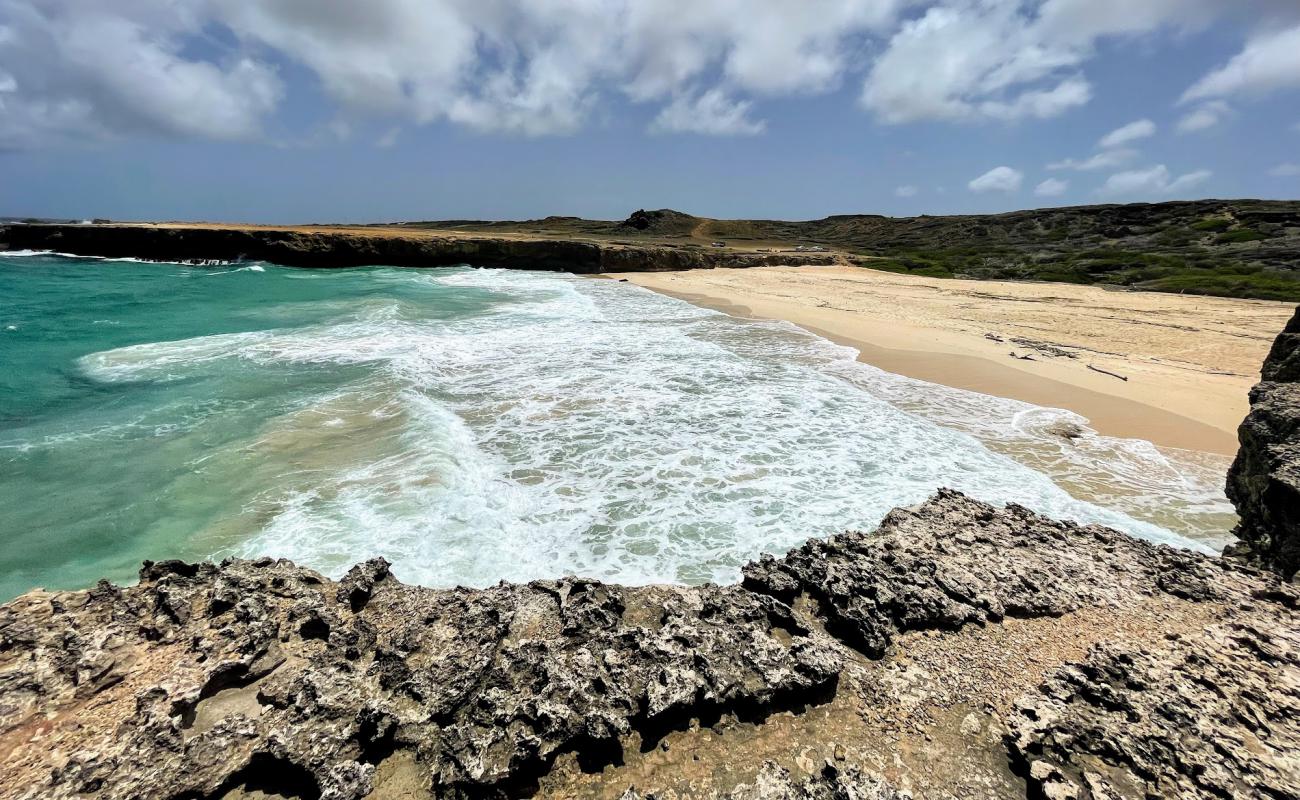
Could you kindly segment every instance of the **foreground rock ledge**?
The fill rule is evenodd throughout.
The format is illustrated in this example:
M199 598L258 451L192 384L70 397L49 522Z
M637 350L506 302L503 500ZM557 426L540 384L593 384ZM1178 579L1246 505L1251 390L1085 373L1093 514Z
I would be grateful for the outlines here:
M847 533L747 565L739 587L624 587L577 579L441 591L401 584L381 559L356 566L338 583L282 560L145 564L138 586L26 595L0 608L0 794L7 798L436 797L548 796L617 797L1293 797L1300 788L1300 594L1275 576L1233 562L1148 544L1100 527L1057 523L1014 506L999 510L944 490L919 508L893 511L874 534Z

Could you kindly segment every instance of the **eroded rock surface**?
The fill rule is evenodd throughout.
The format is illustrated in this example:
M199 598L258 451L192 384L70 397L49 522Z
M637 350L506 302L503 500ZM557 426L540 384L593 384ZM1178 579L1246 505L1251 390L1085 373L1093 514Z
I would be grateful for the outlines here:
M1230 552L1278 571L1286 578L1292 578L1300 568L1300 307L1276 340L1262 368L1262 380L1250 392L1250 412L1239 428L1240 449L1228 475L1227 494L1237 507L1241 522L1235 532L1241 542Z
M282 560L146 564L137 587L23 595L0 610L0 794L7 798L436 797L560 796L567 797L1002 797L1293 796L1300 792L1296 590L1273 576L1236 563L1139 542L1103 528L1054 522L1017 507L1000 510L946 490L916 509L893 511L874 534L845 533L748 566L738 587L620 587L575 578L442 591L401 584L382 561L367 561L336 582Z

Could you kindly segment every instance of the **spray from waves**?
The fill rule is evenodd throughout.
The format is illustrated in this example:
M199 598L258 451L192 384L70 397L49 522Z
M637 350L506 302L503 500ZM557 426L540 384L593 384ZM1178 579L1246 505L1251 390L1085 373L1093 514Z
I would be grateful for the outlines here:
M734 581L739 565L763 552L781 552L810 537L872 526L892 507L918 503L943 484L995 503L1017 502L1054 517L1106 524L1152 540L1196 547L1201 545L1133 513L1121 502L1083 502L1043 472L982 444L977 432L990 416L1032 431L1035 407L1018 408L1010 423L980 395L941 405L953 416L941 425L912 403L936 389L857 365L852 352L787 325L739 320L623 284L507 271L459 270L425 273L385 271L384 282L483 291L509 299L473 316L434 320L420 314L420 305L378 300L323 324L139 345L94 354L82 361L85 372L100 381L157 381L224 371L365 366L370 377L268 421L252 441L210 456L206 466L252 487L239 515L210 540L221 553L286 556L337 574L364 556L385 555L404 578L432 585L476 584L578 573L628 583ZM1166 505L1196 505L1186 492L1165 497Z

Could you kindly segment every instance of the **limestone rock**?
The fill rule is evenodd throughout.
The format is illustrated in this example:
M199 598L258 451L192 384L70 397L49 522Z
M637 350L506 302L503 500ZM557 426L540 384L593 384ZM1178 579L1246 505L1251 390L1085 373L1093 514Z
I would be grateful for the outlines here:
M1300 570L1300 311L1299 307L1296 314L1276 340L1262 368L1262 380L1250 393L1251 411L1239 428L1240 449L1228 475L1227 494L1237 507L1240 523L1234 532L1241 541L1228 552L1273 569L1289 579Z

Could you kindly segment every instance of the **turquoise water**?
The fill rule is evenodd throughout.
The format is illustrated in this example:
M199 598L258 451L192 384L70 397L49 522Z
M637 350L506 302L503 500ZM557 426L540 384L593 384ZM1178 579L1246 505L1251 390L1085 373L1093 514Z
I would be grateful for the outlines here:
M1067 413L919 383L858 364L850 351L788 325L734 319L624 284L548 274L473 269L304 271L259 264L209 268L12 254L0 258L0 598L35 587L83 587L102 577L129 582L142 559L267 555L290 557L333 575L372 555L386 555L401 578L433 585L480 584L574 573L627 582L734 580L740 564L762 552L781 552L811 536L872 525L892 506L916 503L943 484L995 502L1016 501L1056 516L1110 524L1151 539L1219 545L1232 515L1218 488L1224 462L1096 436L1068 449L1044 430Z

